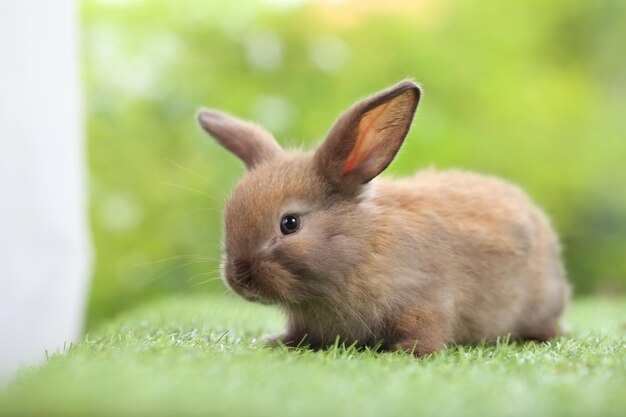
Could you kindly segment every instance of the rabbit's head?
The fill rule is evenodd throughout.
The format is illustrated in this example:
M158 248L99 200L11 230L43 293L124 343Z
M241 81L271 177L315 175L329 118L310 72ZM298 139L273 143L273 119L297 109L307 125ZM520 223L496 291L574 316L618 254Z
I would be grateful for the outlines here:
M346 290L345 276L371 249L371 223L375 221L375 207L368 207L366 200L367 184L387 167L400 148L408 132L421 94L418 85L406 81L359 102L338 119L320 146L314 152L283 151L270 133L253 124L214 110L202 110L197 114L200 125L223 146L245 162L248 172L236 187L225 207L225 255L222 267L225 280L234 291L249 300L267 303L296 304L326 298Z

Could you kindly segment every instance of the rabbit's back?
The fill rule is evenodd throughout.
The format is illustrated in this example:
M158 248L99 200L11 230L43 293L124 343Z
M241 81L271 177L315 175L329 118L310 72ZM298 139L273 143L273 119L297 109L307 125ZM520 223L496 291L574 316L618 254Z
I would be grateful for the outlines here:
M496 178L456 170L442 171L432 169L421 172L411 178L393 181L381 180L375 187L374 197L376 204L388 208L381 213L394 213L390 222L399 220L407 226L403 229L407 236L397 239L406 243L394 253L414 253L415 271L433 271L430 277L428 273L418 273L419 291L427 299L436 299L439 305L448 305L447 313L454 317L453 330L455 342L469 342L484 338L488 339L510 333L515 337L543 339L543 329L555 329L555 323L565 306L569 291L560 257L560 246L557 236L545 215L517 186ZM441 299L454 300L445 304Z

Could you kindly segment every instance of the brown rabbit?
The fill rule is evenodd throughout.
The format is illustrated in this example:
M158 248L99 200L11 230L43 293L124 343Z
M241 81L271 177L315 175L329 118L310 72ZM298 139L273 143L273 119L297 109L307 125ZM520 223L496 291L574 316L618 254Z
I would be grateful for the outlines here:
M200 126L245 163L249 171L235 189L226 205L224 279L230 287L247 300L279 305L287 315L287 330L276 339L289 346L302 344L320 348L339 341L366 347L382 342L385 348L408 350L420 356L445 348L449 344L493 340L500 336L544 341L557 335L558 320L568 301L570 291L561 261L559 241L547 218L518 187L496 178L458 171L425 170L408 179L374 179L388 166L400 148L408 132L422 92L417 85L406 80L356 104L335 122L324 142L313 152L283 151L270 133L255 125L214 110L201 110L198 115Z

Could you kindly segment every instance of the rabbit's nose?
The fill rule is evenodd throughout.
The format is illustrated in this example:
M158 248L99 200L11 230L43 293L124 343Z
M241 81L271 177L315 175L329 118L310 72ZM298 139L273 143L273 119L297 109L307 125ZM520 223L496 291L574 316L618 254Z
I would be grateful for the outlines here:
M235 275L237 282L245 288L249 287L252 281L252 263L248 260L238 259L233 262L233 264Z

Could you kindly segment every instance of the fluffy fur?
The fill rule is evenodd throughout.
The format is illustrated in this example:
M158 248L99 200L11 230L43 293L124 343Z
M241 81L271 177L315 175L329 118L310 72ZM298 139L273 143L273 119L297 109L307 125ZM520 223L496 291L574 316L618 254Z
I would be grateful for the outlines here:
M225 209L225 254L223 269L225 281L237 293L248 300L279 305L287 314L287 330L276 339L288 345L306 344L322 348L337 341L369 346L382 342L385 348L409 350L422 356L454 343L470 343L505 336L543 341L558 334L558 319L567 304L570 292L562 265L558 239L547 218L518 187L496 178L459 171L426 170L403 180L374 179L393 160L409 130L421 93L416 84L406 81L357 103L336 122L323 143L313 152L283 152L268 132L250 123L213 110L201 110L198 117L203 128L244 161L249 170L231 195ZM282 235L279 224L285 214L297 214L302 222L297 233Z

